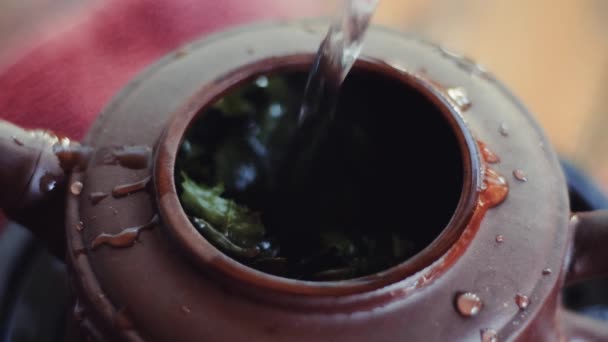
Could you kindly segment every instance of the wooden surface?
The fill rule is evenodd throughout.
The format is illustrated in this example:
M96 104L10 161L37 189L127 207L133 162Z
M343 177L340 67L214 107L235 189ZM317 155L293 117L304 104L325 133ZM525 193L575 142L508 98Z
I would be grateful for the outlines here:
M512 89L533 112L560 153L582 166L604 184L608 191L608 137L608 115L603 92L608 83L608 1L598 0L383 0L374 19L377 23L405 30L417 31L455 51L463 52L485 66ZM0 51L44 24L48 27L70 9L81 7L95 1L55 0L2 0L0 4Z

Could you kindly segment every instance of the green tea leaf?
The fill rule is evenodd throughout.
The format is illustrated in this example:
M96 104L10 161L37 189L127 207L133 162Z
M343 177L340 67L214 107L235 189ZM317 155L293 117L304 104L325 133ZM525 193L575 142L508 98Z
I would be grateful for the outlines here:
M240 246L250 247L259 243L265 234L265 229L261 221L259 214L248 209L247 207L239 205L232 200L225 198L221 196L224 191L222 184L210 187L192 181L185 173L182 173L183 180L182 184L182 192L180 198L186 210L196 217L202 218L210 224L225 237L232 242Z

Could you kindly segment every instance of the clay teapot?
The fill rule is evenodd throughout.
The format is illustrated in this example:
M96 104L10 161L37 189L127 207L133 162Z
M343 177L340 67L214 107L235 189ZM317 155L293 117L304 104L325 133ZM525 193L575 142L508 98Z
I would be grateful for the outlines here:
M243 265L219 250L197 231L181 208L174 177L176 156L185 131L209 104L242 83L264 73L308 69L325 28L322 23L309 21L252 25L215 35L181 48L154 64L124 88L104 110L80 145L46 131L26 131L5 122L0 123L0 205L12 218L25 224L68 264L74 309L69 313L68 341L243 341L397 341L608 340L608 327L562 309L559 291L567 284L607 274L608 212L570 213L566 184L556 154L536 122L521 103L487 71L469 59L418 38L378 28L371 28L361 57L354 70L400 88L392 94L396 109L421 108L421 115L395 115L386 130L401 153L396 156L410 167L425 171L399 184L408 190L398 196L403 229L435 232L428 244L407 261L370 275L339 281L298 280L268 274ZM440 227L427 227L440 212L448 204L448 221ZM373 81L358 86L381 95L387 90ZM445 186L437 179L451 179L458 174L457 186ZM418 212L407 211L416 202Z

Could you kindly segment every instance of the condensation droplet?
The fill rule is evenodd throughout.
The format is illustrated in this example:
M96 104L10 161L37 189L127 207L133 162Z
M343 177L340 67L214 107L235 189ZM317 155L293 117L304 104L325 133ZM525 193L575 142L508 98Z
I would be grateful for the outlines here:
M191 313L191 309L188 307L184 305L181 308L182 312L186 313L184 314L189 314Z
M529 306L530 302L529 298L526 296L521 294L517 294L514 299L515 299L515 303L516 303L520 310L524 310Z
M513 174L514 178L522 182L527 182L527 177L524 171L520 169L517 169L513 171Z
M480 332L481 341L484 342L497 342L498 340L497 334L496 330L492 329L482 329Z
M78 181L74 182L73 182L70 187L70 191L73 195L77 196L81 194L83 187L83 186L82 182Z
M546 268L542 270L542 275L550 275L552 273L552 269L550 268Z
M499 132L502 136L507 137L509 134L509 130L508 126L504 123L501 123L498 128Z
M448 96L449 96L460 109L460 110L465 111L469 109L471 107L472 103L468 97L466 90L462 87L454 87L452 88L448 88L447 91Z
M487 188L480 193L480 203L485 206L490 207L494 207L502 203L506 198L508 194L509 190L508 184L505 178L494 170L489 168L485 168L485 171L483 183L487 185Z
M78 232L81 232L84 228L84 223L82 221L78 221L80 222L76 223L75 228Z
M57 184L57 180L55 176L49 173L47 173L40 178L39 187L42 192L47 193L52 191L56 188Z
M481 299L476 294L469 292L464 292L466 293L461 293L457 295L455 305L457 310L462 316L467 317L471 317L476 315L479 313L483 306Z
M503 243L504 241L504 236L500 234L498 235L496 235L495 240L498 243Z

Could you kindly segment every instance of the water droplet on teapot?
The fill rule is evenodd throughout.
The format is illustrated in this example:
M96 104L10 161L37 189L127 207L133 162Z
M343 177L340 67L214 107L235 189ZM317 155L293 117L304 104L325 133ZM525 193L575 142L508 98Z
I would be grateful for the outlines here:
M517 294L514 299L515 299L515 302L520 309L523 310L524 310L529 306L530 302L529 298L527 296L519 294Z
M454 88L449 88L448 87L447 92L448 95L460 109L461 111L465 111L469 109L471 107L472 103L468 97L466 90L462 87L452 87Z
M93 151L91 147L72 144L68 142L69 143L58 143L53 146L53 152L59 160L61 168L65 171L68 172L75 170L83 171L87 169L88 163Z
M465 317L471 317L476 315L479 313L483 306L482 300L475 293L468 292L458 294L456 300L455 305L458 313Z
M91 249L94 250L98 248L103 245L107 245L116 248L124 248L133 246L135 242L138 238L141 231L151 229L158 224L158 216L155 215L149 222L143 225L124 229L118 233L114 234L104 233L99 234L91 243Z
M518 181L525 182L527 181L527 177L524 171L520 169L517 169L513 171L513 174L514 178L518 180Z
M478 145L480 150L480 152L484 161L490 164L494 164L500 162L500 158L494 152L490 150L486 144L480 141L478 141Z
M77 196L81 194L83 187L83 183L79 181L74 181L70 186L70 191L73 195Z
M84 228L84 223L81 221L79 221L79 222L75 224L75 229L79 232L81 232Z
M495 240L498 243L503 243L504 241L504 236L499 234L500 235L496 235Z
M509 134L509 130L508 126L505 123L501 123L498 128L499 132L503 137L507 137Z
M110 195L104 192L93 192L89 194L89 198L90 202L94 205L96 205L109 196Z
M23 146L25 144L22 141L15 136L12 136L12 139L15 144L19 146Z
M181 308L182 312L186 314L190 314L191 313L191 309L188 307L184 305Z
M40 187L41 192L47 193L52 191L56 188L57 184L57 180L55 176L53 174L47 173L41 177L39 184L39 189Z
M486 188L480 194L480 203L485 206L490 207L494 207L498 205L504 201L508 195L509 189L506 179L499 174L495 171L489 168L485 168L484 174L484 178L483 183L486 184Z
M496 330L492 329L484 329L480 331L481 342L497 342L498 340L497 334Z
M542 275L550 275L552 273L552 269L550 268L546 268L542 270Z

